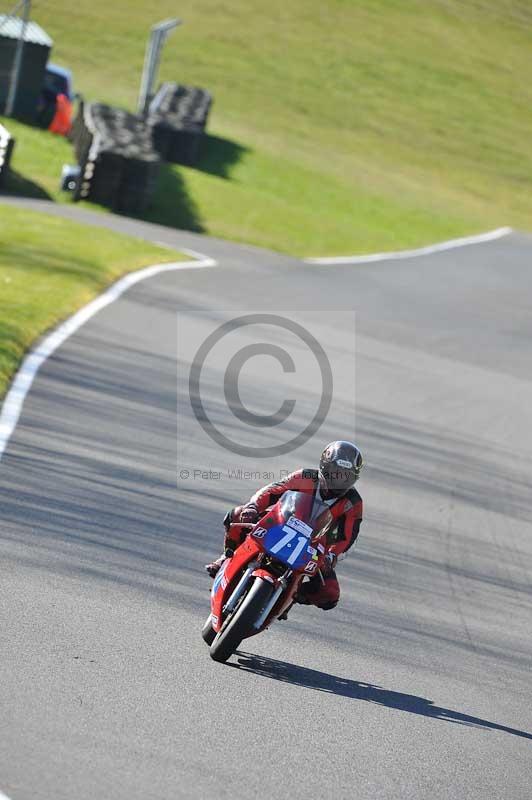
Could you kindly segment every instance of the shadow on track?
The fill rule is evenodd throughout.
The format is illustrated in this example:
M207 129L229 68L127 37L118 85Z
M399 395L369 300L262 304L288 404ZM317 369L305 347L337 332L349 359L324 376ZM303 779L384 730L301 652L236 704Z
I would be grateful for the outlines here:
M352 699L365 701L414 714L473 727L500 731L531 740L532 734L446 708L434 705L432 701L422 697L389 690L378 686L341 677L263 656L254 655L238 651L236 655L239 663L227 662L229 666L261 676L298 686Z

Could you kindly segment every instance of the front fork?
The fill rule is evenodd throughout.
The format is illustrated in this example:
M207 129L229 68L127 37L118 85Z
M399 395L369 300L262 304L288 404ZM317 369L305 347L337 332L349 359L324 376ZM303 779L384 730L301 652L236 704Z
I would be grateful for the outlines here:
M262 610L259 616L253 626L256 631L260 630L266 622L277 604L280 597L288 588L290 579L293 574L293 570L287 569L285 573L277 579L275 589L270 599Z
M282 593L286 591L289 585L289 581L293 574L293 570L287 569L283 575L276 579L269 573L262 575L267 571L263 569L259 569L260 561L254 561L248 565L223 608L224 617L227 619L227 615L233 612L246 589L251 578L256 577L275 583L275 588L273 593L256 620L253 626L254 630L259 632L275 607Z
M250 563L244 572L237 585L223 608L223 614L226 615L234 610L239 600L247 586L248 581L259 564L259 561L255 561Z

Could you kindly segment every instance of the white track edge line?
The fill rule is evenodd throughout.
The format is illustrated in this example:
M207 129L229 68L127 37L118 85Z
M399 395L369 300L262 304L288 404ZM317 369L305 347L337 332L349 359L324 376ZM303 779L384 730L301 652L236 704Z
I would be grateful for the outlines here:
M1 792L0 790L0 800L10 800L10 798L6 797L8 796Z
M502 227L485 233L454 239L415 249L356 256L347 256L304 259L306 263L321 265L335 265L365 263L378 261L402 259L415 257L466 246L492 241L508 235L514 231L509 227Z
M195 251L182 248L182 252L198 260L153 265L130 273L114 283L100 295L59 325L32 348L24 359L13 380L0 409L0 461L15 430L27 395L41 366L66 340L102 309L115 301L130 288L137 283L162 273L187 269L213 267L218 264L215 260ZM0 791L0 800L4 799Z

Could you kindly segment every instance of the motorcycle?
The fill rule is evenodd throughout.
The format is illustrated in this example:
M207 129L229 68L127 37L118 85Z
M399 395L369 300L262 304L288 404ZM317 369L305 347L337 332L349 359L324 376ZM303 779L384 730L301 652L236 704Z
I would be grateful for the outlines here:
M210 649L210 655L215 661L224 662L235 652L242 640L265 630L277 619L285 615L294 602L299 587L305 576L314 577L326 564L327 549L326 536L333 523L332 515L327 505L309 494L287 490L254 526L233 522L230 533L248 534L243 542L222 565L214 580L211 592L211 612L202 629L202 637Z

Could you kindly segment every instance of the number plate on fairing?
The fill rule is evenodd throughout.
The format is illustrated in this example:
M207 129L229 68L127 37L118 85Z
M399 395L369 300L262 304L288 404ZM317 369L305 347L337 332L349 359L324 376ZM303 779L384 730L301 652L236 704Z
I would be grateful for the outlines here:
M296 517L291 517L286 523L284 530L286 530L286 527L293 528L300 533L308 538L312 536L313 531L312 527L307 524Z
M309 538L312 532L311 528L303 523L300 525L305 525L305 529L304 533L293 525L288 524L292 520L282 525L275 526L269 529L266 536L263 541L263 545L266 552L267 552L293 569L303 569L311 559L308 549Z

